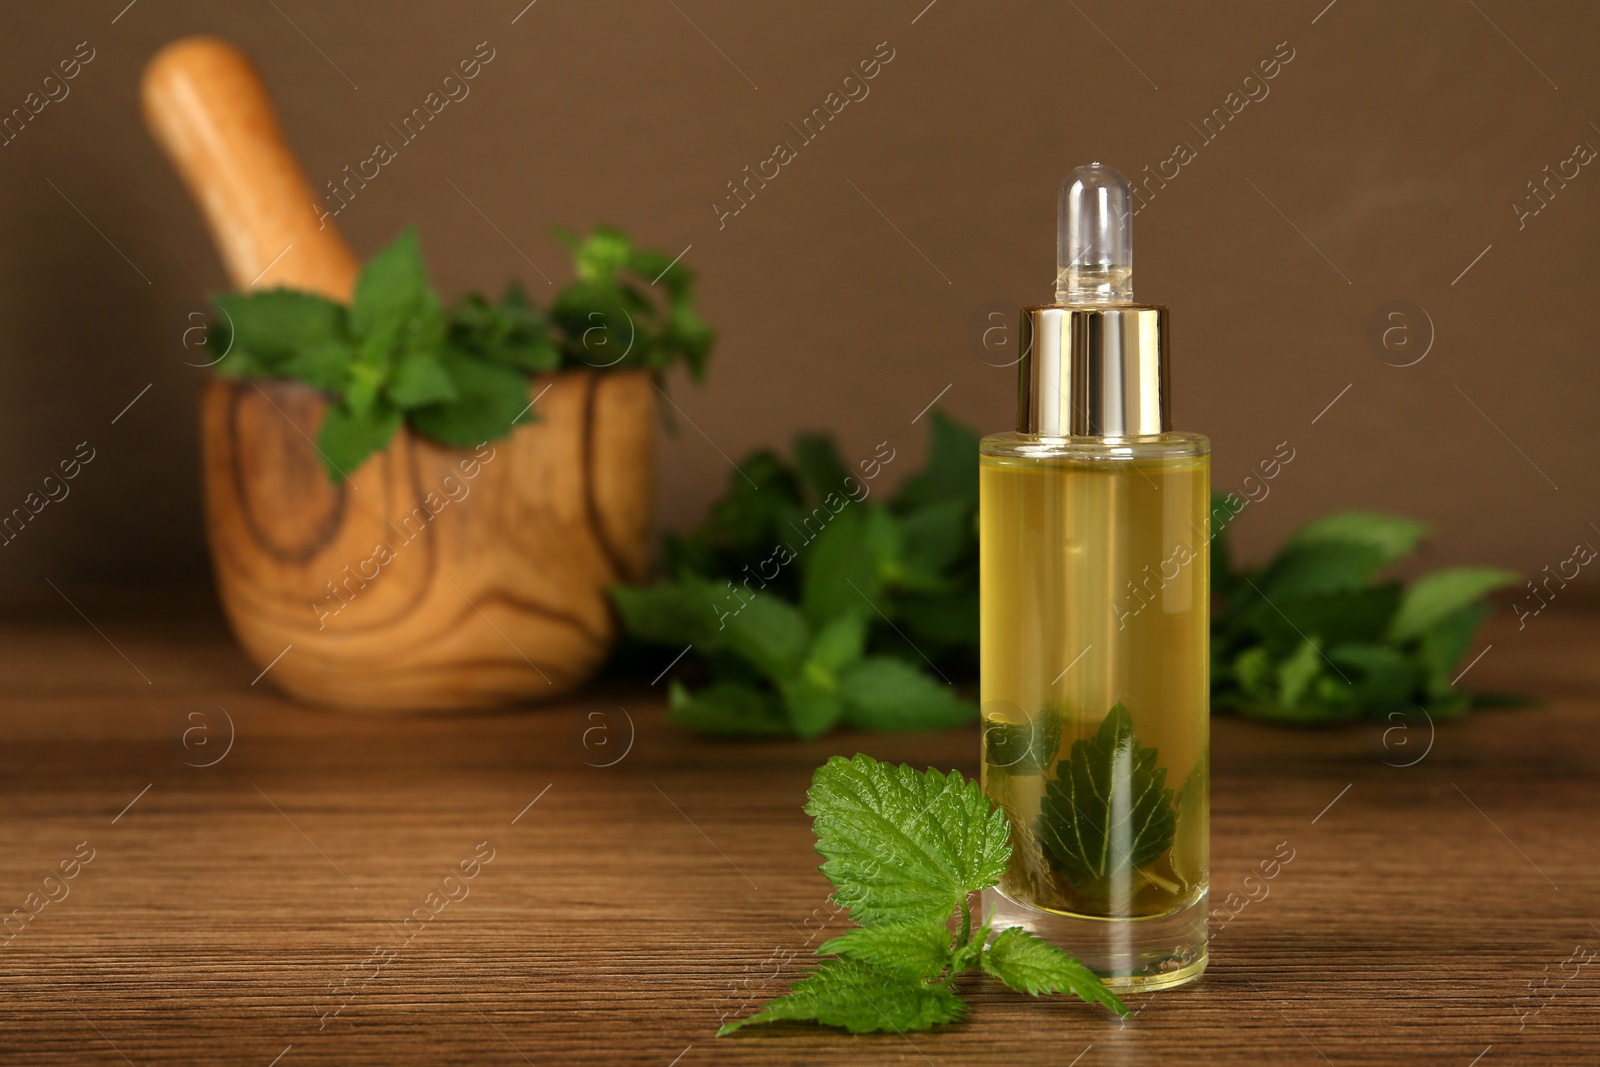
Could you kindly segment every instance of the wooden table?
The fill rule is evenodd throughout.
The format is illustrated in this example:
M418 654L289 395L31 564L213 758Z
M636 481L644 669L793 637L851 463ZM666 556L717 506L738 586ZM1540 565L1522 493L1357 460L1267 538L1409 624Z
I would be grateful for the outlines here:
M830 915L801 802L813 767L839 751L975 771L975 730L920 736L836 736L812 743L710 744L664 723L658 689L597 689L578 701L522 714L394 719L331 714L284 701L244 662L208 606L95 603L77 599L93 623L62 605L19 613L2 630L0 914L37 903L38 913L0 936L0 1063L269 1064L882 1064L1473 1064L1600 1063L1600 962L1580 963L1600 945L1600 735L1600 617L1543 615L1522 632L1501 624L1470 681L1542 694L1545 707L1484 713L1403 736L1367 727L1288 731L1221 717L1214 727L1213 903L1223 900L1286 841L1294 856L1216 936L1210 972L1196 985L1142 999L1128 1024L1074 1001L1032 1001L973 979L969 1022L927 1034L857 1037L795 1025L715 1039L717 1021L749 995L771 995L814 945L846 925Z

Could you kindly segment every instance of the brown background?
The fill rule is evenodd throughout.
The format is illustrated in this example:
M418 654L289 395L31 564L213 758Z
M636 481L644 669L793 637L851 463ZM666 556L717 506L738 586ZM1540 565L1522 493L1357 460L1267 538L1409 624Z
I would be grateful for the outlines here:
M50 505L1 555L0 582L18 592L58 584L203 582L206 569L197 493L195 396L203 374L182 342L187 317L224 278L197 213L144 131L135 100L140 67L162 43L189 32L215 32L241 43L260 63L315 186L356 162L483 40L495 60L337 220L363 256L416 222L442 291L498 287L513 273L548 295L530 260L559 284L571 275L549 226L612 221L699 271L704 314L722 335L709 385L672 389L694 427L663 443L659 512L669 526L695 520L747 448L785 442L796 428L831 427L851 457L891 441L898 480L920 460L930 400L985 431L1010 424L1013 371L987 366L968 334L987 309L1047 299L1052 275L1055 185L1072 165L1098 157L1134 174L1188 140L1199 152L1137 218L1139 295L1173 306L1179 424L1213 436L1218 487L1234 487L1283 440L1297 456L1237 525L1247 555L1257 555L1301 520L1335 506L1397 510L1437 522L1436 562L1493 562L1533 572L1599 536L1595 351L1598 175L1588 166L1520 231L1510 203L1581 139L1600 148L1600 6L1577 3L1362 3L977 4L964 0L758 5L702 0L464 4L158 3L9 6L0 19L0 109L9 111L85 39L97 57L0 157L0 511L9 511L84 439L98 451L63 502ZM884 40L896 53L869 89L720 231L711 204L746 164L754 165ZM1403 369L1381 362L1366 336L1376 308L1402 298L1423 307L1437 335L1426 359ZM1191 129L1285 40L1295 56L1212 144ZM153 388L114 425L110 422L149 382Z

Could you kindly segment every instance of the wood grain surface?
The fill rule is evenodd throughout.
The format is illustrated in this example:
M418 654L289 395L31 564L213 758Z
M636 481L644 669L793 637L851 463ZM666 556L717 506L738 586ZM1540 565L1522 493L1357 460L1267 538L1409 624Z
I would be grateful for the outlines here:
M445 447L402 426L391 445L331 485L312 443L328 402L299 382L209 381L200 406L208 535L218 588L233 629L258 670L272 666L271 683L304 698L380 712L404 708L464 708L557 697L589 679L610 653L617 627L605 588L642 577L649 558L656 391L646 371L567 371L533 378L536 420L474 450Z
M273 694L206 606L109 601L63 586L71 602L12 612L0 643L6 697L0 708L0 916L38 910L0 936L0 1064L677 1064L1368 1064L1449 1065L1600 1063L1600 962L1580 963L1600 945L1599 790L1600 618L1543 615L1522 632L1501 624L1469 681L1539 693L1547 703L1389 735L1368 726L1292 732L1221 717L1214 738L1213 902L1222 901L1286 841L1294 856L1215 937L1210 971L1195 985L1142 999L1127 1024L1073 1001L1032 1001L973 978L969 1022L925 1034L857 1037L790 1024L714 1039L720 1015L774 991L817 942L847 925L830 913L801 802L812 768L837 751L975 770L976 730L917 736L841 735L810 743L710 744L666 725L657 688L597 688L557 707L498 715L372 718L312 711Z

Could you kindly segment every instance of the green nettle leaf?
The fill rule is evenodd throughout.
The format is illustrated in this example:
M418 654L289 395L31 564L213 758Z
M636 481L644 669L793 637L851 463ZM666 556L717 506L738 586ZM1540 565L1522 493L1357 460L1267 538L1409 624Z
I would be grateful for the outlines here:
M370 455L385 448L399 427L401 420L401 411L380 400L366 412L357 414L343 404L331 405L325 416L317 438L317 447L331 478L337 479L351 476Z
M1457 568L1426 575L1410 584L1378 579L1381 572L1414 550L1429 529L1425 524L1400 517L1349 511L1323 516L1298 530L1269 564L1253 572L1213 580L1213 591L1222 601L1212 623L1213 706L1234 708L1250 716L1290 724L1334 722L1381 716L1409 707L1426 707L1431 713L1450 714L1469 706L1472 698L1454 691L1450 680L1488 611L1481 599L1494 589L1517 580L1509 571L1477 567ZM1215 539L1213 561L1226 549L1226 538Z
M343 398L345 406L356 415L365 416L378 400L388 374L384 366L365 361L359 355L348 367L348 378Z
M789 992L775 999L753 1016L724 1025L718 1032L720 1037L750 1024L787 1020L813 1021L859 1033L887 1030L898 1032L929 1029L933 1025L958 1021L965 1016L965 1004L952 989L851 959L839 958L822 960L817 971L795 983Z
M902 518L899 525L904 544L903 564L909 574L938 576L958 560L972 536L972 516L970 502L952 499L915 510ZM943 593L944 587L935 581L933 588Z
M828 624L817 634L809 654L807 670L836 683L838 672L860 660L865 646L866 624L859 616L845 615Z
M313 293L285 290L219 294L213 299L222 317L207 328L207 348L218 353L214 367L224 377L288 377L332 394L340 413L326 436L343 462L353 463L389 441L375 441L378 428L400 425L392 416L397 408L413 428L449 446L468 447L506 436L520 420L531 421L528 374L580 367L601 370L626 365L661 373L680 360L701 377L715 337L692 309L692 273L655 251L635 250L620 231L600 228L584 240L572 239L579 279L556 297L556 330L514 281L498 304L468 293L447 314L429 285L416 230L409 228L362 267L348 308ZM657 266L666 298L655 300L640 286L623 281L619 272ZM331 480L338 480L337 463L326 462Z
M812 522L827 521L812 544L803 550L805 571L802 583L801 602L807 617L815 621L831 619L843 614L866 616L874 613L873 602L879 596L878 567L864 508L844 502L836 515L820 505L808 516Z
M993 939L988 923L974 931L967 894L996 884L1010 856L1005 816L959 773L919 772L859 755L851 759L836 756L815 773L806 810L814 816L818 851L828 858L822 869L836 889L834 897L860 926L819 946L820 966L751 1017L722 1027L719 1036L753 1023L792 1020L814 1021L858 1032L919 1030L961 1019L966 1011L952 980L973 970L983 970L1026 993L1066 992L1126 1015L1126 1006L1077 960L1014 926Z
M1276 678L1274 665L1271 655L1266 648L1257 646L1240 653L1233 663L1233 672L1243 693L1255 701L1269 700L1275 697Z
M1384 553L1377 545L1332 540L1290 547L1285 550L1256 583L1262 594L1274 602L1287 598L1354 590L1364 585L1386 564Z
M1328 658L1347 678L1353 691L1351 698L1356 705L1358 713L1364 709L1379 710L1408 706L1422 679L1423 669L1413 658L1394 648L1375 644L1347 644L1328 648Z
M971 704L935 680L969 684L978 667L977 437L941 413L933 412L927 462L893 495L876 478L893 456L883 445L845 492L852 470L831 438L798 434L790 459L767 448L746 455L702 527L665 540L667 571L673 575L743 583L759 575L764 594L799 606L814 641L843 618L865 630L860 650L851 628L842 657L832 660L807 650L803 663L730 655L692 660L716 677L758 684L806 737L832 724L871 730L933 729L970 720ZM1265 566L1237 570L1229 551L1228 529L1245 505L1235 494L1214 494L1211 503L1212 544L1211 700L1214 707L1282 723L1332 722L1379 716L1410 703L1443 714L1467 707L1473 699L1450 686L1487 610L1480 599L1511 576L1489 568L1464 568L1424 577L1409 587L1383 573L1417 546L1428 527L1408 519L1356 511L1335 513L1305 524ZM1016 720L986 725L989 768L1013 774L1039 773L1054 764L1054 751L1029 752L1033 738ZM595 256L592 283L626 307L633 297L619 279L615 250ZM671 295L664 259L634 250L619 271L658 275ZM641 320L641 339L663 346L670 331L651 334L660 320ZM633 637L655 640L630 626Z
M1430 528L1427 524L1401 517L1352 510L1333 513L1314 520L1300 528L1289 540L1287 547L1291 549L1310 545L1332 543L1367 545L1377 550L1383 564L1394 562L1413 552Z
M510 433L518 417L529 410L529 380L517 371L466 357L447 349L438 359L456 392L454 399L417 408L408 414L415 428L446 444L467 447L504 437Z
M833 954L872 964L892 972L917 977L940 974L951 964L952 933L945 922L941 920L855 928L825 943L817 950L819 954Z
M282 373L287 362L303 348L346 339L346 311L341 305L315 294L285 289L214 294L211 301L223 314L230 335L207 343L220 345L215 351L228 353L217 366L220 371L230 360L254 362L266 374Z
M1003 814L983 796L976 783L932 770L920 773L905 765L890 766L860 754L852 759L834 757L816 773L805 810L814 818L818 852L827 858L821 870L837 888L835 899L861 924L942 921L971 893L997 882L1010 855L1009 830Z
M842 718L843 706L834 688L803 675L798 677L780 680L778 684L786 712L796 735L804 739L817 737L832 729Z
M1058 777L1048 783L1041 806L1040 833L1059 870L1076 886L1121 879L1154 861L1172 845L1176 821L1172 789L1165 787L1166 768L1156 766L1157 750L1140 744L1134 734L1131 716L1120 702L1112 708L1093 737L1074 742L1069 759L1058 764Z
M1473 604L1456 611L1436 622L1418 637L1418 660L1426 676L1429 697L1437 698L1451 692L1454 669L1468 650L1475 635L1491 611L1487 604Z
M764 737L791 736L791 724L770 693L756 686L726 681L717 682L692 694L676 680L669 683L668 718L679 726L713 736Z
M392 243L373 256L363 268L357 280L350 311L351 326L359 336L368 337L383 331L400 332L397 328L419 313L432 296L427 284L426 271L415 228L408 228Z
M990 768L1012 775L1023 776L1044 774L1054 760L1060 745L1061 721L1059 710L1051 706L1019 723L999 718L985 718L983 726L983 747L985 762Z
M664 582L648 587L611 586L609 592L627 630L641 639L663 645L694 645L708 652L720 647L722 630L718 621L718 606L726 600L726 591L703 579L685 579L677 582Z
M1390 635L1397 640L1418 638L1453 614L1474 603L1493 590L1517 584L1521 576L1507 570L1483 567L1462 567L1437 571L1420 577L1411 583L1403 595L1390 628Z
M976 704L960 697L950 685L936 680L905 661L884 656L874 656L864 659L842 672L839 679L839 689L844 701L843 720L854 728L880 731L947 728L966 724L976 717Z
M457 395L455 386L436 357L420 352L410 352L400 358L396 365L387 393L391 401L403 408L412 408L455 399Z
M843 499L847 494L846 481L852 477L851 472L840 457L833 439L829 435L800 433L796 435L794 446L795 464L810 492L812 501L821 502L831 493Z
M737 612L725 618L726 625L720 632L721 644L770 677L779 679L791 677L800 670L811 642L811 631L798 609L776 597L757 592L747 601L741 602L740 597L726 588L719 601Z
M329 340L309 344L299 350L283 364L282 369L287 375L325 391L337 393L345 390L350 380L351 367L355 358L355 351L347 342L340 340Z
M905 482L894 502L897 508L909 510L952 500L964 500L976 504L978 492L978 438L968 429L935 408L932 414L931 444L927 464L922 471Z
M449 339L453 346L491 361L530 373L553 371L559 367L561 358L559 349L550 335L548 324L543 314L530 303L520 285L512 280L499 303L492 304L480 294L468 293L460 299L450 313Z
M1278 696L1283 706L1291 708L1300 706L1316 678L1321 674L1324 663L1322 652L1313 640L1306 638L1289 658L1281 662L1278 668Z
M1096 976L1078 960L1020 927L1011 927L1002 931L982 956L982 968L1016 991L1036 996L1042 993L1071 993L1086 1001L1100 1003L1120 1015L1127 1015L1128 1009L1118 996L1105 988Z
M979 640L979 601L978 592L975 583L942 595L918 594L900 598L896 612L898 625L917 647L930 645L968 651L974 662Z

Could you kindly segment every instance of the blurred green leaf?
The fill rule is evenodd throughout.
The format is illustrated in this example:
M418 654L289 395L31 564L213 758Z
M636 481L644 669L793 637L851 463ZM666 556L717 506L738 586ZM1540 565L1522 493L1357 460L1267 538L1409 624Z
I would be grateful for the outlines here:
M935 408L930 414L931 420L929 455L924 468L905 481L892 503L897 510L910 510L949 501L963 501L976 505L978 493L978 438L973 432Z
M719 682L692 694L676 680L669 683L668 717L674 723L687 729L714 736L741 737L777 737L791 735L791 725L771 694L756 686L730 682Z
M1432 628L1497 588L1514 585L1521 579L1516 573L1503 569L1480 567L1462 567L1432 572L1415 579L1405 591L1391 626L1391 637L1401 641L1421 637Z
M885 657L867 657L840 675L839 688L844 703L843 716L846 723L859 729L881 731L939 729L962 725L976 718L976 705L959 697L952 686L942 683L902 661Z

